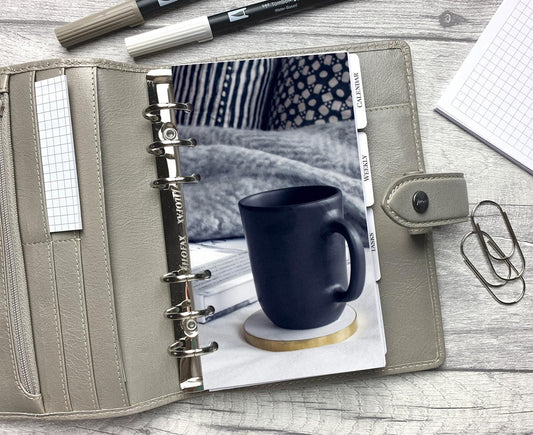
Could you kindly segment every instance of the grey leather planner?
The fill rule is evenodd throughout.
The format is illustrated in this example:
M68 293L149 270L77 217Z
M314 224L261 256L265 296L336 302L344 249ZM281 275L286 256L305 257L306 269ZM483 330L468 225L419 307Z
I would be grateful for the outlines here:
M187 184L201 183L199 176L179 164L186 148L194 155L195 140L181 135L175 112L186 115L193 107L174 98L181 85L173 79L170 68L127 64L95 59L57 59L0 68L0 412L0 417L33 417L63 419L98 418L133 414L208 391L203 382L204 361L225 344L202 335L201 318L212 315L212 307L195 307L192 296L195 281L209 278L209 272L191 268L189 240L197 237L186 226ZM469 209L463 174L425 174L410 51L405 41L385 41L350 45L246 55L241 60L320 53L355 52L360 60L367 124L362 130L367 135L372 183L375 230L369 247L379 249L379 291L387 352L385 366L361 372L356 376L393 374L435 368L444 362L445 352L432 238L432 227L465 221ZM206 59L206 63L238 59Z

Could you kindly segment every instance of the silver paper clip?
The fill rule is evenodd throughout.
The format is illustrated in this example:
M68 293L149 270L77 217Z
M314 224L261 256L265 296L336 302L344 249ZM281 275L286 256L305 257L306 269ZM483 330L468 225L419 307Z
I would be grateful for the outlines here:
M484 200L477 204L470 217L473 230L465 235L462 240L460 246L461 253L465 262L492 297L499 303L503 305L511 305L515 304L521 300L525 293L526 285L523 276L526 264L524 255L506 212L502 208L498 203L488 200ZM477 216L478 209L483 206L494 207L503 220L510 239L513 244L509 253L505 253L500 246L488 232L482 229ZM493 276L492 281L485 277L473 263L466 253L464 247L467 240L474 235L476 235L480 244L483 255L490 268L490 272ZM504 300L497 296L493 289L500 288L515 281L520 281L522 288L518 298L511 300ZM515 255L519 258L520 266L516 267L512 260ZM505 266L506 272L506 276L501 274L497 269Z

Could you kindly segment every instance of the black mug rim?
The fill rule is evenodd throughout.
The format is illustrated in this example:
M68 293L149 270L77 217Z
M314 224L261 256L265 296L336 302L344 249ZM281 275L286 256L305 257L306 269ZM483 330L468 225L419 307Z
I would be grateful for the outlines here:
M336 187L328 185L309 185L305 186L299 186L276 189L253 194L241 199L238 204L242 208L248 210L277 210L292 207L298 207L315 206L316 204L325 203L332 201L338 196L342 194L340 189ZM308 200L282 204L272 205L273 204L266 205L258 203L258 202L266 197L274 197L296 191L311 192L311 191L320 193L313 198Z

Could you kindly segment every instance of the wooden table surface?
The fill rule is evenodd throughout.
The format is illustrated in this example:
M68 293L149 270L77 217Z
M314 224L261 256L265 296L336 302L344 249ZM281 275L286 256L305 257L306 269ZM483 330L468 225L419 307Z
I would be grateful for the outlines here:
M138 415L108 420L55 423L28 421L0 421L0 432L21 431L121 433L125 432L158 433L278 432L289 433L397 433L470 432L515 433L533 431L533 305L531 261L533 257L533 177L432 111L436 102L497 8L500 0L348 0L318 11L303 13L199 45L194 45L143 58L142 63L154 65L196 61L220 55L386 39L404 39L411 45L423 145L427 170L434 172L465 172L467 179L471 206L484 199L496 200L507 210L530 266L526 273L528 290L523 302L507 308L494 302L463 263L459 251L461 236L470 229L467 223L435 230L435 247L447 356L446 362L437 370L370 379L351 375L322 379L312 384L291 384L206 394ZM131 61L123 44L123 37L200 15L207 15L240 6L247 2L233 0L217 0L192 2L149 21L143 28L128 29L68 51L57 43L53 31L55 27L117 3L103 0L2 0L0 21L0 64L4 65L55 57L102 57L120 61Z

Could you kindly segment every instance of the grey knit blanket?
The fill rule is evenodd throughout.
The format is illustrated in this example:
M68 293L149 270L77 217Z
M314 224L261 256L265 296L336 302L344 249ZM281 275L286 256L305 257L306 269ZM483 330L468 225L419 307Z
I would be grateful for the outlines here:
M317 184L334 185L343 191L346 218L354 224L367 246L366 221L354 124L352 120L340 122L309 126L291 130L273 131L233 129L229 128L184 126L180 128L180 136L197 138L198 144L195 148L181 148L181 159L183 174L199 173L203 180L198 184L185 186L186 205L189 237L194 242L213 239L243 237L243 232L237 202L242 198L251 194L278 188Z

